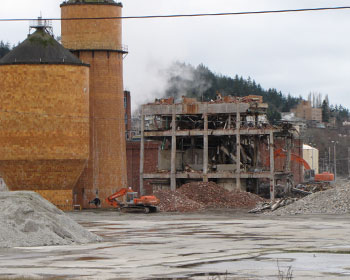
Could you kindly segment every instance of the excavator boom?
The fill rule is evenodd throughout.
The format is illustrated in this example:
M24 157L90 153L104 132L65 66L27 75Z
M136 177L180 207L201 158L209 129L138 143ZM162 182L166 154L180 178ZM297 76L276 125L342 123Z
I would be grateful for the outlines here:
M307 170L311 170L311 168L309 164L301 157L295 154L291 153L291 160L299 163L303 164L304 168ZM281 158L286 158L287 156L285 151L282 150L284 149L276 149L274 153L274 157L276 158L280 157Z

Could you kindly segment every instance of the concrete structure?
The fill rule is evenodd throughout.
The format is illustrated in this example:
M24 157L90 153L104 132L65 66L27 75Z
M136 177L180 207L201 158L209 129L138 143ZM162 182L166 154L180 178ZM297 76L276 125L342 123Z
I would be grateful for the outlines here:
M123 55L127 53L126 49L122 45L122 26L121 19L114 19L122 14L122 4L109 0L102 1L94 0L87 1L69 0L61 4L62 19L71 18L104 18L115 17L111 19L81 20L62 20L62 44L69 49L78 57L85 62L91 64L90 73L90 151L88 164L76 187L74 203L79 204L86 208L89 207L88 201L99 196L103 202L105 198L127 184L125 130L125 117L123 83Z
M308 101L302 100L295 109L292 109L291 112L295 113L295 117L305 119L303 120L311 121L322 122L322 109L320 108L313 108L311 105L311 101Z
M303 158L315 172L317 175L319 172L319 150L315 148L305 144L303 146Z
M0 128L0 174L10 190L35 190L62 209L68 210L72 208L72 191L86 164L89 154L89 67L61 46L47 31L44 26L38 26L37 31L29 36L25 41L0 60L0 103L2 107L0 114L1 123Z
M125 133L127 141L128 139L129 141L132 137L132 127L131 108L131 95L129 91L124 91L124 103L125 117L124 115L125 127L126 133Z
M282 127L274 127L267 124L265 116L268 105L248 98L240 100L234 98L228 102L220 101L206 103L184 98L183 103L171 104L174 100L159 100L155 103L142 106L141 123L140 187L141 194L143 191L143 183L145 179L157 180L162 179L167 179L171 189L175 190L177 186L190 180L214 180L229 189L235 189L246 190L253 181L253 188L257 187L258 180L268 180L271 186L270 191L271 198L275 198L275 185L276 179L285 178L291 175L290 162L290 155L283 172L276 172L274 157L274 144L278 136L292 138L290 132ZM158 173L147 173L145 169L145 147L146 139L162 141L161 151L159 155L158 166ZM259 155L261 142L265 144L269 152L269 166L264 165ZM151 125L146 125L145 119L151 119Z
M297 118L293 112L283 112L285 113L281 113L282 117L281 120L293 124L293 126L299 133L300 134L304 133L307 128L307 122L306 120L301 118Z

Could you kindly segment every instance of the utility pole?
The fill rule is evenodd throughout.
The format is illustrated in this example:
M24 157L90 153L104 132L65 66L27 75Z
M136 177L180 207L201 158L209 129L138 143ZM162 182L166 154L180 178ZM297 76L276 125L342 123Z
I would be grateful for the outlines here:
M348 147L348 178L350 178L350 147Z
M336 181L336 176L337 178L336 172L337 174L336 167L336 141L334 141L334 181Z
M331 172L331 148L329 145L328 154L328 172Z

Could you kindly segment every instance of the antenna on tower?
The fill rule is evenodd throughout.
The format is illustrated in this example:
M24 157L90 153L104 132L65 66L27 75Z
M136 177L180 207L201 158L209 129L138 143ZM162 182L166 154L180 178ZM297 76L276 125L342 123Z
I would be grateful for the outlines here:
M42 12L40 12L40 15L37 20L35 20L31 21L29 28L29 34L31 34L32 29L37 29L35 30L41 29L45 30L47 32L52 36L54 36L53 33L52 20L46 20L42 18Z

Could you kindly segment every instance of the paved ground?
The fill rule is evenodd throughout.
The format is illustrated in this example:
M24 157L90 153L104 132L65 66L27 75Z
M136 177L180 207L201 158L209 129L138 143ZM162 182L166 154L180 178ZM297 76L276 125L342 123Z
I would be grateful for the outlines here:
M235 212L220 211L198 214L157 214L153 215L133 214L121 215L113 211L75 212L69 215L90 230L105 237L104 243L75 246L1 249L0 250L0 279L7 279L11 277L49 279L187 279L278 279L278 270L285 273L291 267L294 279L350 279L350 225L348 216L331 216L277 217L253 216Z

